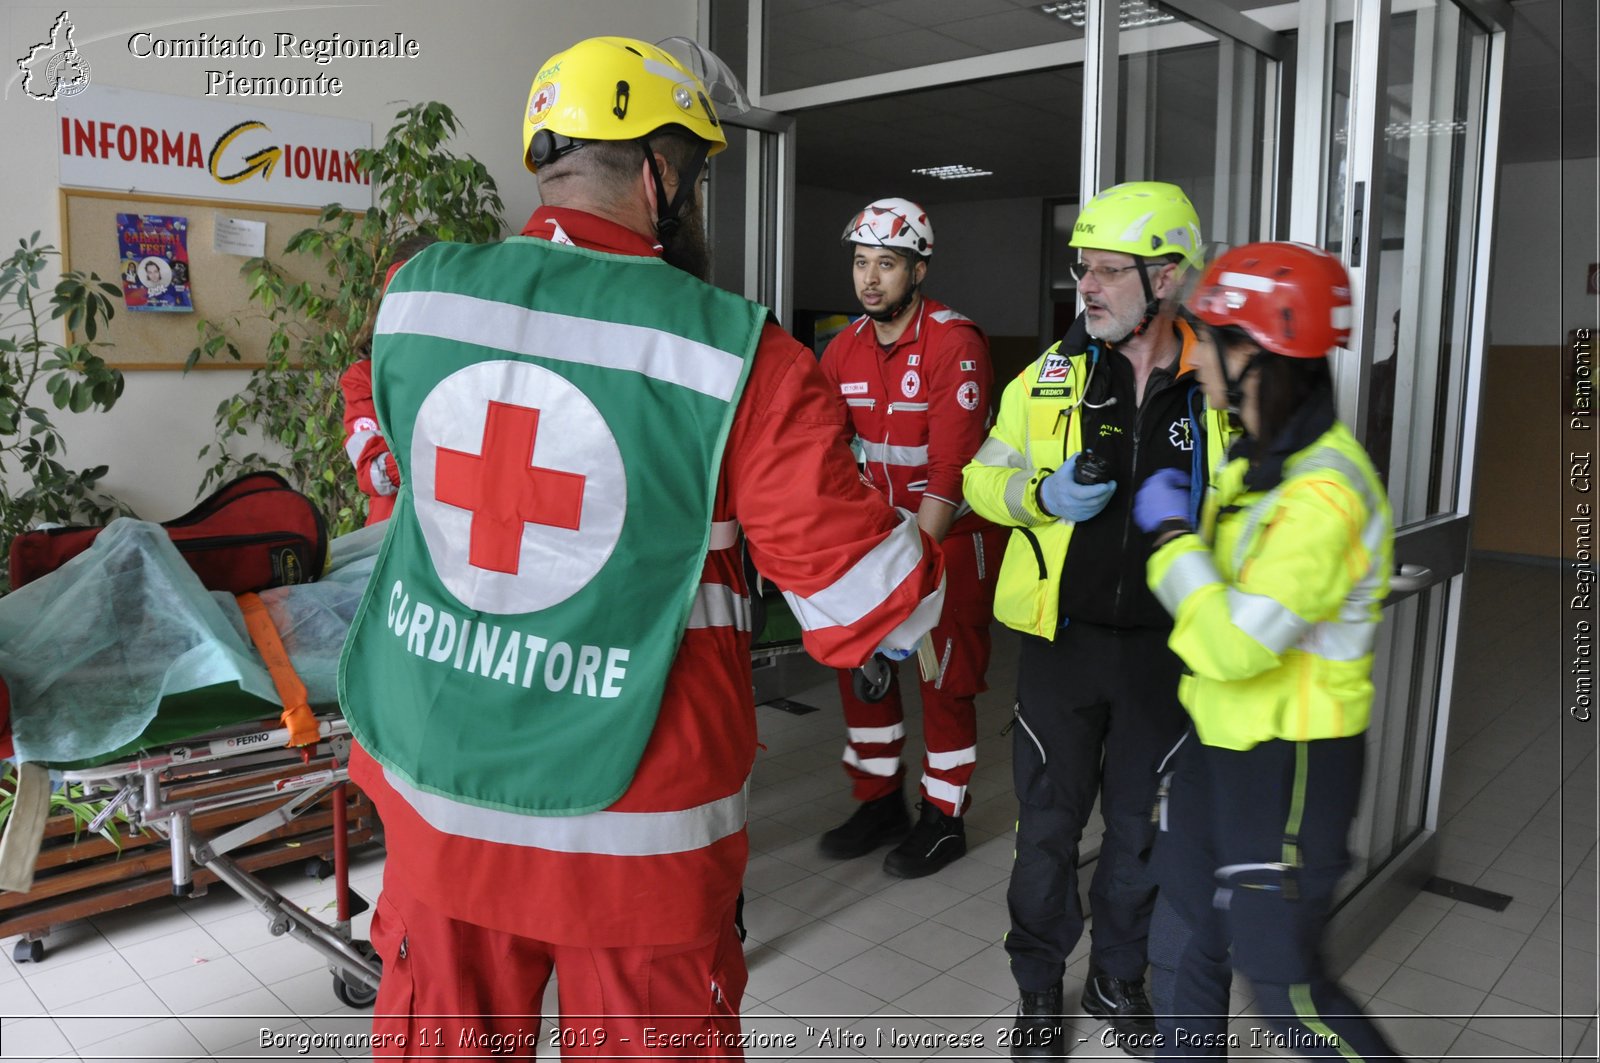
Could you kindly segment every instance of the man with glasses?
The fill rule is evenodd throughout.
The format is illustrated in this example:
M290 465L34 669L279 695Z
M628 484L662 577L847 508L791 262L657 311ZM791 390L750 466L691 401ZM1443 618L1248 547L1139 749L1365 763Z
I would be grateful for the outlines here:
M1172 620L1146 587L1143 569L1152 544L1132 521L1131 502L1139 484L1159 469L1180 468L1200 492L1226 451L1222 417L1207 412L1186 358L1196 336L1176 312L1185 271L1203 266L1198 216L1180 188L1161 182L1130 182L1101 192L1079 214L1070 243L1081 256L1072 268L1084 309L1063 338L1006 387L992 433L964 472L964 494L977 513L1013 529L995 591L994 616L1023 634L1012 763L1019 807L1015 860L1007 898L1012 922L1005 942L1020 993L1016 1058L1065 1056L1062 1024L1064 967L1085 928L1078 898L1078 844L1098 794L1104 827L1089 896L1094 925L1082 1003L1086 1013L1110 1021L1117 1039L1134 1055L1149 1056L1155 1032L1144 984L1147 936L1155 889L1142 859L1152 839L1151 813L1160 765L1187 725L1177 695L1180 661L1166 646Z

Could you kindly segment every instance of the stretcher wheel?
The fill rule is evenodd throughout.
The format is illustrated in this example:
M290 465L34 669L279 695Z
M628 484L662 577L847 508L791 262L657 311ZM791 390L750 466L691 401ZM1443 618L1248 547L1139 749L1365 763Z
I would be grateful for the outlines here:
M349 1007L357 1009L365 1009L373 1006L378 992L358 981L347 979L343 971L335 971L333 978L333 991L339 1001ZM369 942L357 940L352 942L352 946L364 956L372 960L377 960L377 952Z
M45 950L43 941L38 939L30 939L24 938L15 943L13 949L13 958L16 963L37 963L42 962Z

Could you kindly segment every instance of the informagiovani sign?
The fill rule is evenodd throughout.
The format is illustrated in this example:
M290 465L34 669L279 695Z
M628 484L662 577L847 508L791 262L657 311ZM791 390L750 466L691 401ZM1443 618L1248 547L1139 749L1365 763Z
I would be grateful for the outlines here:
M332 202L357 211L372 206L370 179L357 166L354 151L372 147L370 122L266 109L254 105L192 99L94 84L78 96L57 98L60 184L69 186L250 202L322 207Z

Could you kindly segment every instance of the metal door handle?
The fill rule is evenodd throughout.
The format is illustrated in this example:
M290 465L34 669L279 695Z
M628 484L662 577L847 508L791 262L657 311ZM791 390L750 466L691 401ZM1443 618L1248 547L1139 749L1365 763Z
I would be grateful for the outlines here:
M1419 591L1430 584L1434 579L1432 570L1427 566L1409 563L1402 563L1391 577L1390 586L1391 591L1407 593Z

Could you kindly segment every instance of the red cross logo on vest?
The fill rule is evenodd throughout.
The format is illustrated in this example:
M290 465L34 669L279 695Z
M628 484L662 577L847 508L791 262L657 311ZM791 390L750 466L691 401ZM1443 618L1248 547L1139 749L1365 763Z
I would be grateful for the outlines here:
M409 452L415 511L432 563L445 587L468 607L500 614L526 614L558 604L584 588L606 563L620 536L627 505L627 489L621 451L602 414L581 390L557 373L534 364L510 360L491 360L464 367L441 380L418 407Z
M469 559L472 566L515 575L518 571L523 524L530 523L580 530L585 477L575 473L539 468L528 461L536 443L540 410L490 401L479 455L440 447L436 456L437 500L472 512Z

